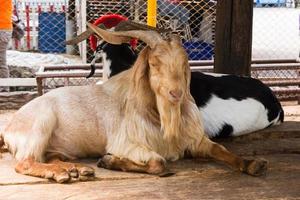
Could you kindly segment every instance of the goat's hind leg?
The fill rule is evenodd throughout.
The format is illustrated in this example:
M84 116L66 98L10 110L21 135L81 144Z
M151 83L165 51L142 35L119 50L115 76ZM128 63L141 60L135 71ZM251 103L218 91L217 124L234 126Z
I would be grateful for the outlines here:
M125 171L132 172L136 172L154 174L161 176L169 176L173 174L170 172L165 171L165 165L164 161L160 160L156 160L152 159L147 162L148 163L142 164L138 164L126 158L122 158L109 154L107 154L100 158L97 164L98 167L100 167L108 169Z
M211 141L207 138L203 137L202 141L194 147L192 151L191 152L193 157L208 156L218 161L224 162L230 166L241 171L241 172L254 176L260 176L265 174L267 170L267 166L268 162L266 160L260 159L253 159L251 160L245 159L234 154L230 152L223 146L219 144L215 143Z

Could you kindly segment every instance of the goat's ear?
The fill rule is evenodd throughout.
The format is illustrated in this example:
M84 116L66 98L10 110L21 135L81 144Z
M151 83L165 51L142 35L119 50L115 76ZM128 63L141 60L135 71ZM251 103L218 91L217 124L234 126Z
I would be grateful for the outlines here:
M141 51L133 67L132 68L132 77L131 77L133 84L133 88L131 89L135 90L133 92L138 90L138 87L143 87L144 83L143 82L147 77L147 73L149 69L148 57L150 49L151 48L147 47Z

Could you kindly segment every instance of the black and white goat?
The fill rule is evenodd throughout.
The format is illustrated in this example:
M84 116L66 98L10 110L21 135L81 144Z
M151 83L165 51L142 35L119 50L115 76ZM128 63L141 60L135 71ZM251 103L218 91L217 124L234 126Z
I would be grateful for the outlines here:
M209 73L192 72L190 89L198 107L201 111L205 130L209 137L220 137L237 136L250 133L283 122L284 117L284 113L280 103L272 92L270 88L257 79L232 75L225 75ZM104 70L107 74L110 77L126 69L130 68L135 61L137 56L135 52L129 44L115 45L103 42L98 46L93 63L102 56L104 66ZM94 65L91 70L94 71ZM91 77L94 72L91 72Z
M104 74L108 75L108 77L114 76L115 75L125 70L130 68L134 63L137 57L137 54L134 49L132 49L130 44L126 43L124 43L120 45L109 44L109 43L103 41L97 46L93 59L91 63L91 71L87 78L93 76L96 66L95 68L95 63L101 58L102 58Z

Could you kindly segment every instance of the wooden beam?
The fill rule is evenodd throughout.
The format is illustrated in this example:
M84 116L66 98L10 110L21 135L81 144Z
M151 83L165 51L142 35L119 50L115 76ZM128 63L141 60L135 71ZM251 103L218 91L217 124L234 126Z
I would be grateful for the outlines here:
M245 75L250 76L251 57L252 51L252 33L253 11L253 0L219 0L217 4L216 34L215 53L215 59L214 72L219 73L233 74L240 75Z
M33 86L33 87L37 86L36 79L34 78L0 78L0 85L1 87L5 86L9 86L13 87L18 86L24 86L22 87Z

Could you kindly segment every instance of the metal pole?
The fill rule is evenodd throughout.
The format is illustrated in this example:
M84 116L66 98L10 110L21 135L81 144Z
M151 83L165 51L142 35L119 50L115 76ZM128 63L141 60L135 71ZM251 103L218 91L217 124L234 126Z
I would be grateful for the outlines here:
M81 14L81 24L82 32L86 31L86 25L87 15L86 11L87 9L87 5L86 0L81 0L81 5L79 6L81 6L80 10ZM87 61L87 45L86 40L81 43L82 53L82 57L83 63L86 63Z
M148 0L147 3L147 24L150 26L156 27L156 23L157 9L157 0Z

